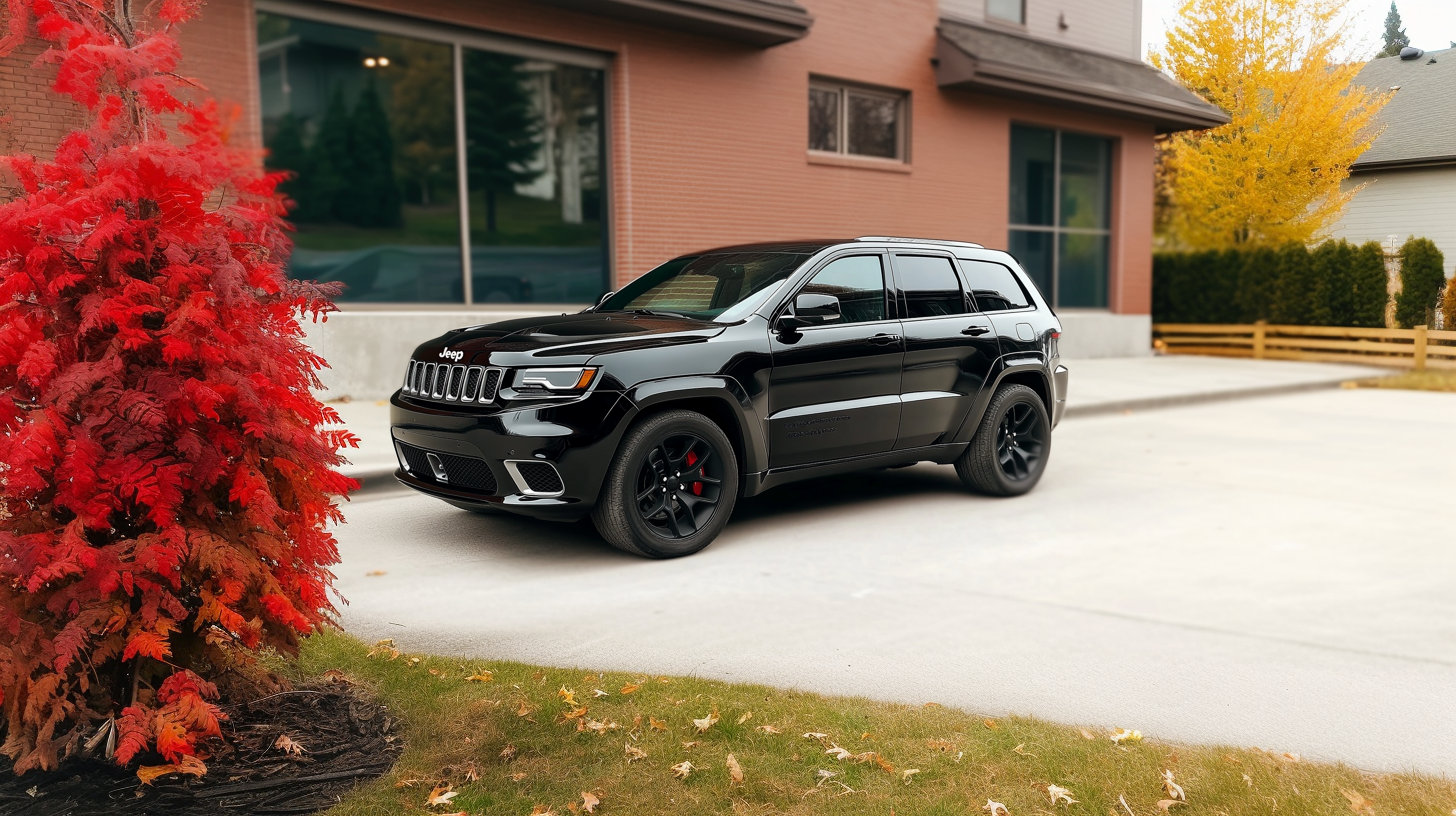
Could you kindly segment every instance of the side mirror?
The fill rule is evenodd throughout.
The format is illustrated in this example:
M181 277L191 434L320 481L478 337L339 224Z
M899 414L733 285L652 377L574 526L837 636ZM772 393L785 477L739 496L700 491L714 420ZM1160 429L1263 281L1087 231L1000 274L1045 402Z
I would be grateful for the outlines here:
M795 331L800 328L831 323L840 320L842 315L839 301L836 296L812 293L801 293L794 300L792 311L781 316L776 323L776 329L782 332Z

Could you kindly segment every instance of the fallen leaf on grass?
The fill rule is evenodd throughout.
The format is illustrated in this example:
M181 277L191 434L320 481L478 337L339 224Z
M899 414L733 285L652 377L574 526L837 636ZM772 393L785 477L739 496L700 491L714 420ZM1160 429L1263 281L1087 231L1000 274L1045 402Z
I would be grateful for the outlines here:
M392 661L401 656L401 652L395 647L392 639L384 639L377 642L369 651L365 657L374 658L377 654L386 656L386 659Z
M726 755L726 766L733 784L743 784L744 780L744 776L742 768L732 753Z
M1136 816L1126 801L1124 794L1119 794L1118 800L1125 812L1130 816Z
M1164 789L1170 799L1181 801L1186 801L1186 796L1183 788L1174 781L1174 773L1169 769L1165 769L1162 775Z
M805 739L811 739L823 741L823 740L827 739L828 735L824 733L814 732L809 732L802 735Z
M508 763L517 757L517 750L514 744L508 744L503 747L499 754L499 756L503 762Z
M513 773L508 777L514 782L521 782L527 778L527 774L523 772L519 772Z
M586 706L579 706L561 714L559 722L564 722L585 717L588 711Z
M782 734L781 730L771 725L766 725L757 726L755 730L761 733L768 734Z
M418 665L422 662L422 658L418 657L412 657L408 659L408 664L410 667L414 667Z
M598 698L608 696L610 695L610 693L598 688L593 688L593 697Z
M569 706L573 707L579 707L580 703L575 699L575 690L569 689L563 685L558 691L558 697Z
M1036 754L1029 753L1024 750L1025 744L1021 743L1016 746L1012 749L1014 753L1022 756L1036 758Z
M986 803L981 809L988 812L992 816L1009 816L1009 812L1004 804L990 799L988 799Z
M554 810L548 805L541 805L539 804L534 806L529 816L555 816Z
M135 773L143 785L150 785L157 779L163 776L176 773L200 777L206 773L205 763L193 756L184 756L180 762L161 765L139 767Z
M382 570L372 570L365 573L365 577L374 577L386 575L388 571Z
M705 732L711 727L719 721L719 713L718 708L715 704L710 713L704 717L692 720L693 724L699 733Z
M748 711L743 714L737 719L736 724L741 725L745 723L753 717L753 711Z
M669 729L665 722L654 717L649 716L648 720L650 729L656 731L665 732Z
M1350 809L1356 813L1373 813L1373 803L1367 799L1358 791L1341 789L1341 793L1349 802ZM1455 809L1452 813L1456 813Z
M581 810L589 814L594 813L595 809L600 803L600 799L590 792L583 791L581 794L582 800Z
M533 672L532 677L533 680L539 683L544 681L547 678L544 672L538 670L538 671Z
M691 749L701 744L699 741L685 741L681 743L682 750L691 750Z
M493 673L488 670L482 670L464 679L468 682L474 682L485 683L493 681Z
M1175 805L1181 805L1187 803L1184 801L1173 799L1163 799L1156 802L1156 806L1162 811L1166 812Z
M815 774L819 781L816 785L816 787L823 784L826 781L837 775L836 772L825 769L818 769Z
M523 699L519 701L516 711L516 715L523 718L528 716L535 711L535 708L530 705L526 700Z
M641 683L630 683L623 686L620 690L619 694L628 695L633 693L641 688Z
M321 677L325 682L354 685L354 683L342 670L336 669L330 669L323 673Z
M1121 729L1109 736L1113 743L1120 745L1124 743L1135 744L1141 742L1143 737L1139 731L1135 730Z
M943 706L937 702L932 702L925 702L922 707L923 709L938 708Z
M644 751L634 746L628 742L624 744L624 753L629 763L645 758L649 755Z
M1069 804L1073 804L1079 801L1073 798L1069 789L1061 787L1055 784L1048 784L1047 790L1053 805L1061 803Z
M983 719L983 723L984 727L990 730L999 730L999 725L995 720L987 718L988 719Z
M280 734L273 744L274 748L288 755L300 756L308 751L299 743L286 735Z
M687 779L695 767L687 760L671 767L674 776L681 779Z
M450 800L458 796L458 792L449 789L449 787L441 785L434 788L428 798L426 804L430 806L435 806L448 804Z
M956 747L953 742L942 739L932 739L927 741L927 744L930 749L942 752L948 752Z
M901 778L906 784L910 783L912 777L921 771L918 769L907 769L901 772Z
M831 742L830 746L824 753L831 756L838 761L842 761L850 758L854 755L849 751Z
M1242 774L1242 778L1246 783L1247 787L1252 788L1253 784L1251 777L1247 774Z

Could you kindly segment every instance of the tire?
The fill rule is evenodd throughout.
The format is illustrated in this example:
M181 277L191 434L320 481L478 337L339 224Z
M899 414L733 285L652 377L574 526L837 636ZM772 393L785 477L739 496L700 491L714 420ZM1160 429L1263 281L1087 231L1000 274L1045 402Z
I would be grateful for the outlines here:
M688 410L672 410L646 417L626 433L609 468L601 494L590 516L601 537L614 546L639 556L660 559L687 556L704 548L718 536L732 514L739 488L738 462L726 434L706 416Z
M1010 384L999 388L994 395L969 446L954 463L957 473L968 488L981 494L1004 497L1023 495L1035 487L1044 472L1051 448L1051 425L1045 406L1037 393L1024 385Z

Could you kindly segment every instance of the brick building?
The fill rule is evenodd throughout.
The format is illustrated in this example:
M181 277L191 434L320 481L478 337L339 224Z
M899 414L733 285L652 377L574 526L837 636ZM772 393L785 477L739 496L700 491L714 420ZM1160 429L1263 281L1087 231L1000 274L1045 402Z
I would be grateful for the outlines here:
M294 275L344 282L343 314L313 330L312 340L335 368L327 379L337 392L372 398L391 390L412 345L451 326L483 322L505 314L579 307L674 255L717 245L779 238L908 235L968 240L1010 249L1029 270L1067 323L1063 352L1074 357L1147 353L1155 135L1221 124L1225 115L1140 62L1140 0L787 0L212 0L182 34L186 70L219 98L240 105L233 138L270 150L270 165L299 171L289 191L299 203ZM0 108L13 117L9 148L44 153L74 114L51 96L30 51L0 62Z

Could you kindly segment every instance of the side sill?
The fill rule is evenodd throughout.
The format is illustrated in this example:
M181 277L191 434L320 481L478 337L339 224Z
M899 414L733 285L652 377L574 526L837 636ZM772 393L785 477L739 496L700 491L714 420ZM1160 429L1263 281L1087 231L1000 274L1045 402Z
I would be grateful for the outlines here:
M926 461L942 464L950 464L964 451L969 443L950 443L886 452L816 464L796 466L746 474L743 496L754 496L772 488L799 481L879 467L901 466Z

